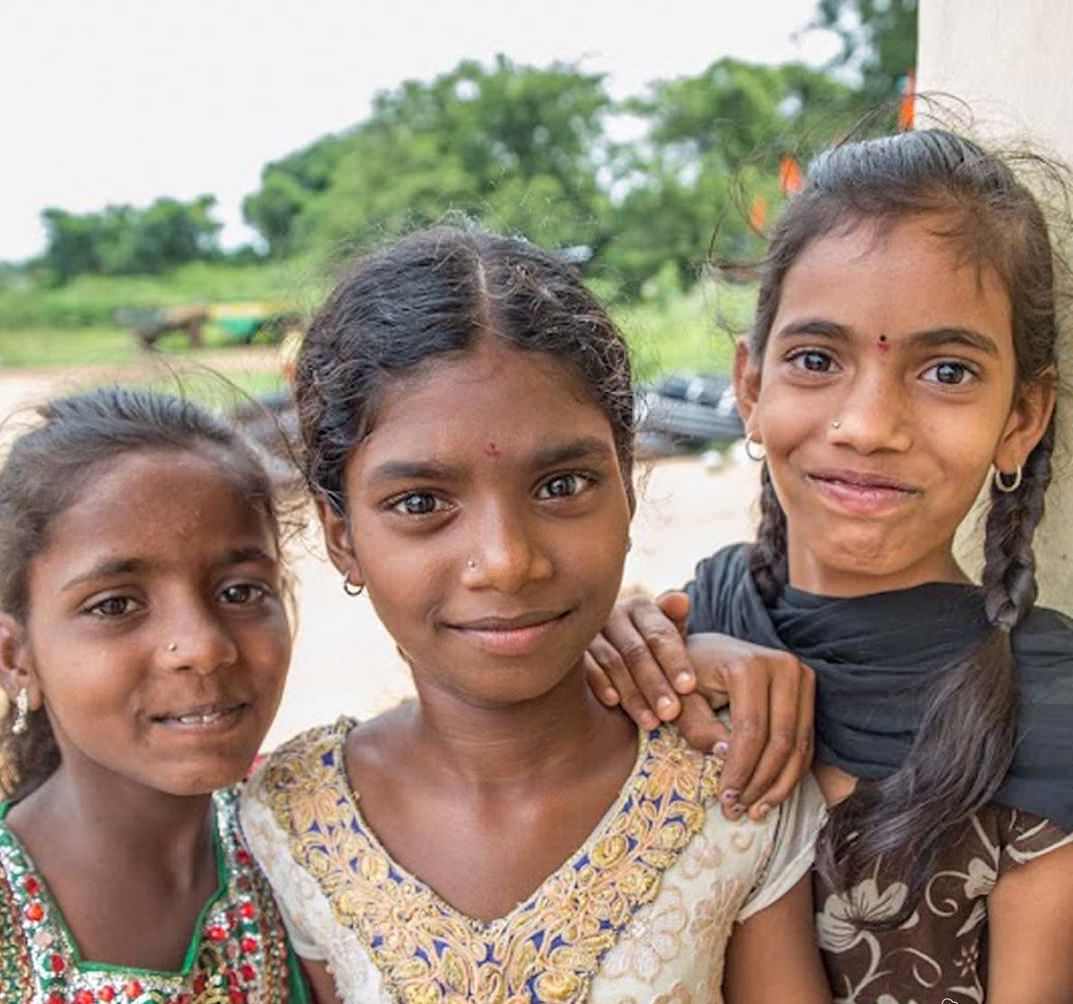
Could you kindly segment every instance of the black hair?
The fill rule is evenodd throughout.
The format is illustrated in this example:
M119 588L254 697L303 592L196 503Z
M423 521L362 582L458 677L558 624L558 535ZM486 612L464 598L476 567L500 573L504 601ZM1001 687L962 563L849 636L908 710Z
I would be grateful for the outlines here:
M1013 759L1018 699L1010 632L1029 614L1037 595L1032 539L1043 513L1055 439L1054 416L1026 461L1020 486L1008 495L992 487L984 548L983 593L991 631L979 646L942 672L924 698L922 722L907 760L890 777L878 782L859 781L854 794L834 808L818 844L818 868L831 885L846 890L873 873L880 860L910 886L904 909L881 926L898 925L913 911L942 848L1000 786ZM811 165L804 189L793 198L776 225L762 266L758 305L749 345L753 360L762 360L786 275L807 247L827 235L863 225L877 227L877 236L907 218L927 218L937 236L950 241L962 261L997 273L1010 300L1018 386L1056 378L1056 256L1041 205L1004 157L950 131L936 128L848 143L827 150ZM752 576L765 599L773 604L788 581L786 518L765 463L762 473L761 521L750 558ZM1025 160L1053 177L1059 168L1026 154Z
M304 466L310 489L340 513L344 512L343 469L354 448L372 430L381 393L387 384L437 357L470 352L483 337L496 337L518 350L548 354L574 370L610 423L628 495L632 504L633 397L628 349L617 327L571 263L524 240L500 236L471 227L441 226L415 232L357 260L313 319L297 358L295 392L304 449Z
M82 498L105 465L131 453L165 450L198 452L225 465L229 474L239 479L250 503L264 512L278 541L280 533L280 518L269 477L256 453L235 431L190 400L145 390L108 387L53 400L36 410L42 422L16 439L0 471L0 609L22 624L30 612L29 573L32 560L48 546L48 533L56 518ZM31 712L26 732L16 736L11 730L14 714L13 706L0 736L0 759L17 776L12 798L20 799L40 785L59 766L60 754L45 711Z

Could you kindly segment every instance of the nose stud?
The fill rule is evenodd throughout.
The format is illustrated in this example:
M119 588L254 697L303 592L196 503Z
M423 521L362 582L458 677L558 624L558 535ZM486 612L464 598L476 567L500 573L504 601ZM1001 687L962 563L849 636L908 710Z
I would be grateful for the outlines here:
M471 571L477 569L477 561L474 559L468 559L466 562L466 568Z
M841 428L842 423L840 419L836 419L831 422L831 427L836 430Z
M167 651L172 654L178 650L178 642L172 642L167 647Z

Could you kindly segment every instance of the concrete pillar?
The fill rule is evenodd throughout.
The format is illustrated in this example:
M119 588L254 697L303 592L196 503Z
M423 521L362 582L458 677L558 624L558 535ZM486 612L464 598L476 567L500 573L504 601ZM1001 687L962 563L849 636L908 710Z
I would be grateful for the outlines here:
M918 91L950 94L968 104L974 133L985 140L1014 141L1025 138L1041 151L1073 164L1073 118L1069 106L1073 91L1073 2L1060 0L921 0L919 8ZM1047 496L1047 513L1036 539L1036 553L1040 569L1041 602L1073 614L1073 416L1073 396L1059 394L1059 446L1055 456L1055 480ZM1065 331L1058 359L1064 383L1073 382L1073 332ZM961 541L967 567L976 567L980 551L979 529L968 525ZM1059 229L1063 240L1068 236L1068 221Z

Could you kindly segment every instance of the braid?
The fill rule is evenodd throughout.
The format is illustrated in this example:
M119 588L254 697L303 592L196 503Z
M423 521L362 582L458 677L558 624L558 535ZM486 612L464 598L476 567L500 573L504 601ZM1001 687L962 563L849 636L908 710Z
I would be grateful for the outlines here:
M749 563L752 577L765 603L772 604L777 600L788 581L787 534L787 523L785 514L774 488L766 461L761 467L761 518L758 528L756 541L750 552Z
M909 889L902 909L876 927L898 926L912 913L936 864L939 851L979 808L988 802L1002 783L1013 760L1017 734L1018 686L1010 633L1030 613L1037 594L1032 539L1044 511L1044 497L1050 478L1055 435L1053 418L1044 435L1025 463L1020 488L1007 494L992 487L992 505L987 522L983 586L986 614L993 628L976 649L940 674L924 695L922 717L912 749L900 769L883 781L859 783L854 793L834 810L818 844L818 867L829 882L848 889L872 873L879 858L890 873L904 876Z
M1032 608L1038 594L1032 539L1044 512L1044 497L1052 476L1052 457L1055 435L1053 418L1043 437L1029 456L1023 468L1021 486L1014 492L1001 492L993 485L991 491L991 507L986 524L985 559L982 582L988 619L993 625L1008 632L1018 625Z

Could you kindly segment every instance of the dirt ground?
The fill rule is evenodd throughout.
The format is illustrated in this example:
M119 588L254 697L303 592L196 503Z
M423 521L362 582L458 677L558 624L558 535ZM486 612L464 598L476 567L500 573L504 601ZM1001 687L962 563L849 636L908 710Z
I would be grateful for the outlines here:
M339 576L326 560L315 532L296 544L293 565L298 584L299 619L293 665L281 709L265 744L269 749L303 728L347 714L366 718L411 693L410 677L365 596L353 598L344 594ZM645 466L640 473L638 510L632 530L633 546L627 560L623 587L637 586L655 592L683 584L697 561L723 545L751 535L758 484L757 467L732 450L718 467L699 458L664 460ZM0 372L0 416L7 416L52 394L85 384L85 372ZM229 372L264 362L258 354L231 355L224 361ZM205 358L205 365L219 365L219 361Z

